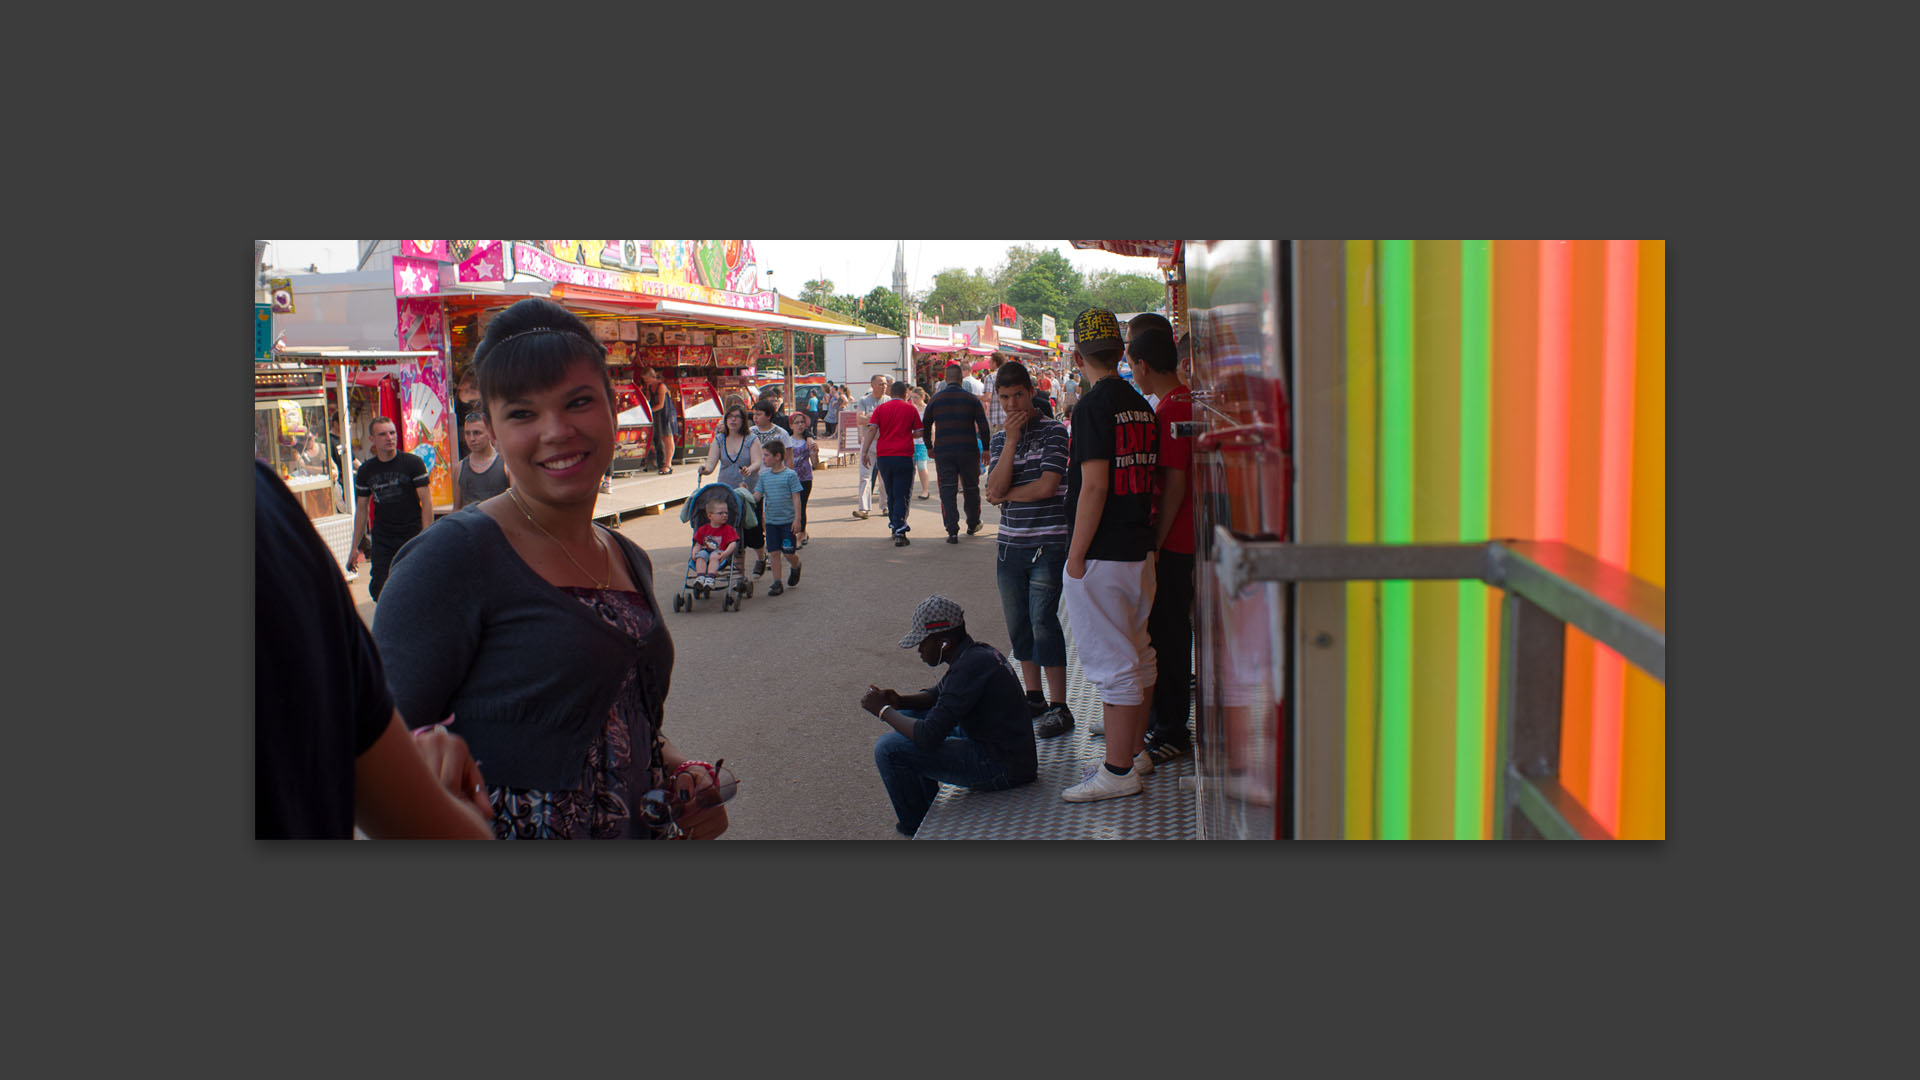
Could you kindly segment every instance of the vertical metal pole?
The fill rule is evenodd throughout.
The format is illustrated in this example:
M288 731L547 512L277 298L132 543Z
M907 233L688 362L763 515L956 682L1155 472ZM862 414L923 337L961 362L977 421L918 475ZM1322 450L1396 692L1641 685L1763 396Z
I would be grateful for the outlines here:
M1342 543L1346 538L1345 473L1345 244L1340 241L1293 241L1291 369L1289 373L1296 485L1290 537L1302 543ZM1346 584L1342 582L1301 582L1294 587L1294 623L1289 710L1293 719L1294 835L1301 839L1342 839L1345 833L1346 731Z
M794 337L793 330L784 331L783 348L785 355L785 406L790 413L796 403L794 371L795 362Z
M1525 598L1509 591L1504 598L1501 635L1499 718L1494 783L1494 839L1531 838L1539 835L1516 807L1511 771L1525 778L1553 777L1558 768L1566 624Z

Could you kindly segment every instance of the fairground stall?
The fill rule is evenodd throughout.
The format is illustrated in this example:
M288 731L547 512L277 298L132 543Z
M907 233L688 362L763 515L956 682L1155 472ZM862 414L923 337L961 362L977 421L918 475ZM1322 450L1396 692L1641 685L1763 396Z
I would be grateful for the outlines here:
M394 260L394 292L403 344L444 348L456 384L494 315L529 295L547 297L584 319L609 352L619 404L621 443L617 468L636 469L655 433L651 408L641 391L648 368L667 382L683 427L674 459L703 455L730 397L750 405L763 334L779 334L791 356L791 334L845 332L846 323L778 314L776 293L759 287L751 241L402 241L403 255Z
M420 432L433 430L436 418L426 396L416 396L413 389L431 383L418 365L438 365L437 353L342 349L273 349L271 361L255 362L255 416L257 453L287 481L343 570L350 551L354 505L351 476L358 463L372 454L366 427L376 415L395 421L401 435L401 447L435 462L435 449L419 442Z
M1339 241L1074 241L1159 261L1168 274L1170 319L1191 334L1195 445L1199 822L1202 836L1310 838L1665 838L1664 241Z
M351 471L373 454L368 427L376 418L390 420L397 426L398 449L419 456L429 469L429 493L438 514L452 511L454 469L458 462L447 420L453 402L441 353L432 350L306 349L275 350L276 358L312 365L324 371L324 390L330 402L333 434L339 441L347 475L343 487L351 514Z
M915 322L911 345L913 359L911 385L925 386L937 391L945 380L945 370L948 363L959 361L970 372L990 366L990 358L995 351L991 344L976 343L960 328L950 324Z
M340 482L342 463L335 459L328 437L334 413L326 394L323 371L318 367L283 361L256 361L254 368L254 456L274 470L286 484L318 529L341 512L341 499L336 489Z

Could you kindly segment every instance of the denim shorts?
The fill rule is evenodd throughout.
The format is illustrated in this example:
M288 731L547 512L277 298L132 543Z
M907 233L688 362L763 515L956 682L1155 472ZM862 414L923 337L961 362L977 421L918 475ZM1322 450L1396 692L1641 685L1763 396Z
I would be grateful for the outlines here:
M1065 637L1059 618L1066 548L1062 547L1020 548L997 545L997 582L1015 661L1031 661L1043 668L1064 667L1066 663Z
M782 524L767 522L765 526L765 536L767 548L785 553L792 553L797 549L793 523Z

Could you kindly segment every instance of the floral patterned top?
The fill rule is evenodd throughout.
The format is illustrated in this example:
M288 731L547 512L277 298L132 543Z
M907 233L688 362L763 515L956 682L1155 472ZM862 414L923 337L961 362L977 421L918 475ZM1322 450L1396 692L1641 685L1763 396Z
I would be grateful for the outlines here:
M573 789L549 791L491 786L487 790L494 813L493 829L497 839L653 839L653 831L635 816L633 808L643 794L665 782L661 759L661 736L647 714L637 661L629 670L602 729L589 746L578 783ZM657 617L650 601L635 591L562 586L561 590L596 612L604 620L639 644L656 625Z

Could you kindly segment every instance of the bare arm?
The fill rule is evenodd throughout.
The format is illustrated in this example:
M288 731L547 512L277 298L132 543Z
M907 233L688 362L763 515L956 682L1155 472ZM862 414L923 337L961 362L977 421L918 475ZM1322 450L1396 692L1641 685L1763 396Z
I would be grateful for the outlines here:
M710 443L706 463L697 471L697 476L704 476L716 472L720 465L720 451L724 434L719 434Z
M385 731L368 750L356 759L354 769L356 824L371 838L493 839L491 824L481 818L474 806L455 797L445 788L415 746L413 738L396 710Z
M1061 474L1049 471L1043 471L1039 478L1014 488L1007 492L1004 501L1017 503L1037 501L1051 497L1057 493L1063 480Z
M988 501L996 505L1010 500L1014 453L1016 438L1010 434L1004 441L999 457L994 461L985 486L985 495Z
M350 569L357 563L361 544L365 538L369 520L369 496L357 496L353 536L348 559L348 565Z
M1162 472L1164 489L1159 502L1154 541L1154 550L1160 549L1164 544L1185 494L1187 486L1187 469L1164 468Z
M432 496L429 487L416 487L415 489L420 506L421 518L421 527L423 532L434 523Z
M454 482L454 508L456 512L464 508L464 487L460 482L460 470L466 467L464 459L455 471Z

